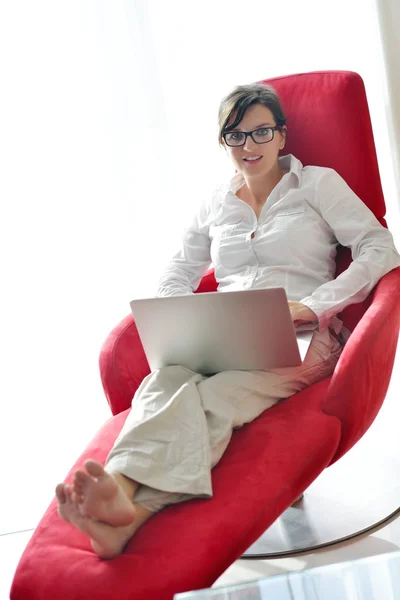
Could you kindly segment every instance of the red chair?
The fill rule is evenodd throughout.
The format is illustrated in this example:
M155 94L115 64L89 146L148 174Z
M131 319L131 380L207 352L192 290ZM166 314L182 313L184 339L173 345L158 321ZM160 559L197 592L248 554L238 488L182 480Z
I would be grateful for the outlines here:
M58 517L55 502L51 504L34 533L20 561L11 590L11 600L75 600L92 598L98 600L171 600L175 593L209 587L268 528L321 473L349 450L368 429L378 413L388 387L397 343L400 317L400 269L396 269L382 279L366 301L345 310L341 318L352 333L333 375L270 409L253 422L234 432L227 451L212 473L214 495L212 499L194 500L168 507L156 515L138 531L122 555L111 561L102 561L92 552L88 539ZM305 164L329 166L338 171L384 225L385 210L367 102L363 82L356 73L333 71L295 75L269 80L281 96L288 118L288 141L285 152L293 153ZM67 478L89 457L104 461L128 413L135 391L149 369L132 316L128 316L114 330L105 342L100 358L100 370L105 393L113 414L77 461ZM199 290L210 291L217 287L210 272L202 281ZM339 251L338 272L350 264L349 252Z

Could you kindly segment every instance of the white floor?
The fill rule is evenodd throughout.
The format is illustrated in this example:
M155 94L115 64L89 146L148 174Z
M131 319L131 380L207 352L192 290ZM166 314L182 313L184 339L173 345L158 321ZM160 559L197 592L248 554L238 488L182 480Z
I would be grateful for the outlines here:
M77 425L67 447L59 443L56 456L48 457L46 468L38 469L32 480L36 483L30 487L30 502L26 502L26 492L21 502L20 497L22 488L14 474L13 479L16 485L16 493L2 498L2 507L0 515L0 563L1 567L0 586L0 599L8 598L11 582L20 557L32 534L33 530L47 506L53 493L54 485L71 465L71 456L75 457L89 439L87 428ZM390 552L400 549L400 516L380 529L346 543L310 554L305 554L292 558L268 560L236 561L217 581L213 587L221 586L258 579L272 575L343 561ZM368 445L373 449L379 439L384 439L386 448L391 448L394 456L398 456L398 424L400 420L400 352L398 352L393 371L392 380L384 406L370 430L360 443ZM96 420L91 422L93 432L109 414L103 401L102 408L97 411Z

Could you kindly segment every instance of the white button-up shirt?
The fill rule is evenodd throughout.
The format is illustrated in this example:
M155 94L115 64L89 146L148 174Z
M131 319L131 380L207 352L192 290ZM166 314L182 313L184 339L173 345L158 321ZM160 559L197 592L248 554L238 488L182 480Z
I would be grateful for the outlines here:
M243 176L238 172L229 183L217 189L209 200L204 202L183 235L180 248L167 265L160 279L157 296L184 295L193 293L208 268L213 264L219 292L281 287L285 289L288 300L304 303L318 316L320 331L331 325L338 332L341 323L334 316L350 304L363 301L381 277L400 264L400 258L395 248L391 233L379 223L373 214L335 171L329 168L309 166L305 167L291 154L278 159L280 168L288 171L269 195L258 218L250 205L237 197L236 192L244 183ZM347 270L335 278L335 258L338 243L351 249L353 261Z

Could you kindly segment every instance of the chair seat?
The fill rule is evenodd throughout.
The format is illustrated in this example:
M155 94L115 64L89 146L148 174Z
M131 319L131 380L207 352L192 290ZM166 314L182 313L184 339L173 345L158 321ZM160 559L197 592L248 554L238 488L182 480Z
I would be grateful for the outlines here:
M11 592L11 600L52 600L59 597L65 600L95 599L100 600L172 600L174 593L210 587L223 572L256 540L323 470L330 462L339 444L341 427L339 419L322 412L321 405L327 393L329 378L268 410L256 420L233 432L233 437L222 459L212 472L214 497L210 499L193 500L166 508L152 518L136 533L122 555L111 561L103 561L93 554L88 538L58 517L55 500L51 504L34 533L21 559ZM104 462L128 414L126 410L105 423L68 475L67 482L88 457Z

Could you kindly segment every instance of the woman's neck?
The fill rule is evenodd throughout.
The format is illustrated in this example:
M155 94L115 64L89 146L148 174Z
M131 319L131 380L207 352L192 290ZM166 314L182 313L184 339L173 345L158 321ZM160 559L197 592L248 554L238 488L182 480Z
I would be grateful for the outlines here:
M251 201L256 205L263 205L270 194L277 184L278 184L285 174L285 173L277 164L273 171L269 172L265 176L258 178L253 177L247 178L243 175L246 190L245 191Z

